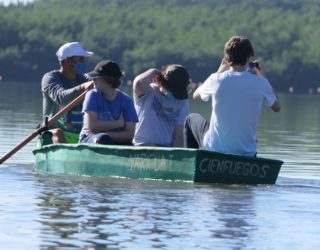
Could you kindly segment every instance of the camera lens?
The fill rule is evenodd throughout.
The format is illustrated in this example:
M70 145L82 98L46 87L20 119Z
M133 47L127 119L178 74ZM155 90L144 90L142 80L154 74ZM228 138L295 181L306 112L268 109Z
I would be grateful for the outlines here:
M250 68L256 67L256 63L250 62L249 65Z

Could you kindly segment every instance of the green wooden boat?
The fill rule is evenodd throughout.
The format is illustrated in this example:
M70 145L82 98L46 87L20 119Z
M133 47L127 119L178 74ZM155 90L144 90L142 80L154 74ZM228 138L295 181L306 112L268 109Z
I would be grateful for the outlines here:
M278 176L281 166L283 162L278 160L231 155L196 149L174 148L122 146L89 144L52 144L43 146L33 151L35 155L35 169L39 172L57 175L80 176L102 176L121 177L139 179L149 179L211 183L240 184L274 184Z

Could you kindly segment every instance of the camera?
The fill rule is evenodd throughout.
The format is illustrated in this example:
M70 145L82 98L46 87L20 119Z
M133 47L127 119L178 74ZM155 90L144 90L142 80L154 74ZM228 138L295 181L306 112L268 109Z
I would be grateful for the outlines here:
M260 69L259 64L255 62L250 62L249 65L250 68L254 68L255 67L259 69Z

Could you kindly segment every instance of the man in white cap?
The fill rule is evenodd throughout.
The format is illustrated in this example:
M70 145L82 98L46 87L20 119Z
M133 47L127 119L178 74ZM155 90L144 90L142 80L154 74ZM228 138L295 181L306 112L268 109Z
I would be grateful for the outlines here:
M65 44L59 48L56 54L60 63L60 69L51 71L45 74L42 79L43 109L43 118L48 117L49 119L53 116L64 106L68 104L83 92L92 88L94 85L93 81L87 81L89 80L84 74L86 70L85 59L94 53L84 50L78 42L72 42ZM50 128L53 135L52 139L54 143L77 142L77 135L81 129L82 123L81 107L76 107L75 109L57 122L53 128Z

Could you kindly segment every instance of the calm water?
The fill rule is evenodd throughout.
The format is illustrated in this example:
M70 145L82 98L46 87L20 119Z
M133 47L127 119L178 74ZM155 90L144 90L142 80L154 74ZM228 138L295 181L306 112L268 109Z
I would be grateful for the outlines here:
M247 186L243 185L210 185L176 182L127 180L110 178L68 178L39 175L32 170L33 159L32 150L35 146L35 142L31 142L0 167L0 249L199 249L319 249L320 243L318 236L320 229L320 153L320 113L317 109L320 105L320 96L292 95L281 95L282 112L277 114L264 110L258 130L259 155L285 161L276 185ZM0 81L0 136L1 142L0 153L1 157L25 138L41 120L41 97L39 84L7 83ZM210 104L192 103L192 111L201 110L209 117Z

